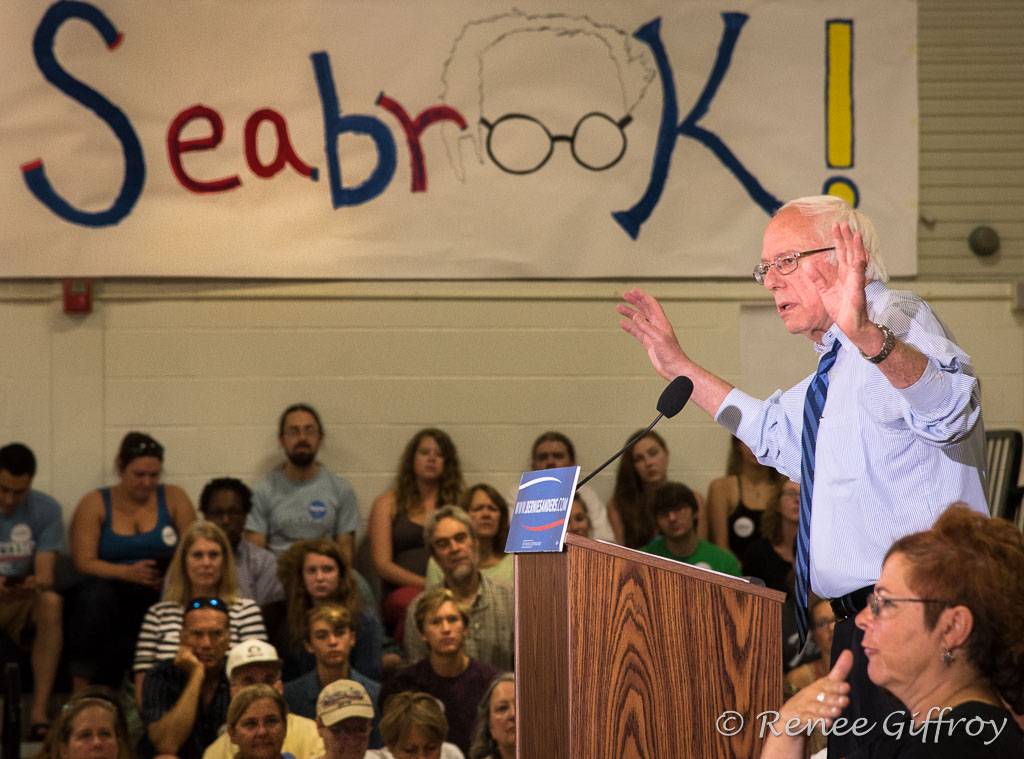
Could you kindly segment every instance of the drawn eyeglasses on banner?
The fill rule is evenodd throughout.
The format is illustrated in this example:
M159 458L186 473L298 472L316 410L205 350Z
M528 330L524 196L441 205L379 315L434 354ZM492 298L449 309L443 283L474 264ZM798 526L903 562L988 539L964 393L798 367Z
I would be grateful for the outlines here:
M620 161L628 145L624 129L633 119L628 115L619 120L600 112L589 112L576 123L571 135L552 135L544 124L532 116L516 113L506 114L493 123L483 117L479 122L489 130L486 145L487 152L493 163L508 174L529 174L542 168L552 155L556 142L568 142L575 161L590 171L600 171L609 169Z

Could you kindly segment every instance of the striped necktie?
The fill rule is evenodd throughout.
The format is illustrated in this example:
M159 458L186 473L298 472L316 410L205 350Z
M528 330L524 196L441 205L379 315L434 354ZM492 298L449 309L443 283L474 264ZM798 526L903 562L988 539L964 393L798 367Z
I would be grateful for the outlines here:
M808 626L809 555L811 507L814 483L816 442L819 425L827 395L829 380L828 373L835 363L841 344L837 338L831 350L820 359L817 370L808 387L805 398L801 444L801 481L799 522L794 570L797 622L801 647L807 638Z

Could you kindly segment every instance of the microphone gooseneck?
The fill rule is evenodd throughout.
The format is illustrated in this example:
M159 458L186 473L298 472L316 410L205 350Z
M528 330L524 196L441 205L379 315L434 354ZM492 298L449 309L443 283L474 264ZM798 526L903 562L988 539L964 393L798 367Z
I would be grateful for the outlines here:
M659 414L649 426L630 440L617 452L577 484L577 491L627 450L631 446L644 437L663 417L672 418L680 412L690 398L694 388L692 380L684 376L679 376L672 380L660 395L656 406Z

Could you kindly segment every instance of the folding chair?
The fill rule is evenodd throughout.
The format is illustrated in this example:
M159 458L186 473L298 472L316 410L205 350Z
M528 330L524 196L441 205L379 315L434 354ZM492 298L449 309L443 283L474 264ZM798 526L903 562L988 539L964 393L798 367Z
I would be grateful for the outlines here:
M1023 490L1018 485L1024 439L1019 430L986 430L986 440L988 487L986 494L991 515L1017 521L1021 526L1024 514L1018 515Z

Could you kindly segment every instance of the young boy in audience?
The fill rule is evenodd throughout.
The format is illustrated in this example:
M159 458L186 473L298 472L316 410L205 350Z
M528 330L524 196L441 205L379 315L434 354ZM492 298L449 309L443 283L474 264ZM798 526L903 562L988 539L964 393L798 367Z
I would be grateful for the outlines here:
M381 687L380 683L367 677L350 666L350 654L356 642L356 633L348 610L340 605L328 604L310 610L307 615L305 648L316 660L316 669L285 684L283 693L291 711L296 714L311 718L315 717L318 696L327 685L338 680L351 680L359 683L369 694L376 713ZM372 747L383 746L374 720L371 742Z
M225 671L230 685L230 696L233 700L240 690L251 685L265 684L282 693L283 685L281 680L282 664L275 648L268 643L255 639L248 639L237 644L229 651ZM324 754L324 746L315 722L311 719L289 713L287 719L285 740L281 751L297 759L312 759ZM238 751L225 730L206 750L202 759L232 759Z
M693 492L684 483L668 482L659 487L653 494L650 507L661 535L642 547L642 551L678 561L736 576L742 575L738 560L732 553L697 537L696 529L699 507Z
M491 682L501 671L487 663L472 658L466 653L465 642L470 619L465 609L456 603L454 594L448 588L437 588L421 595L415 609L415 624L428 650L428 657L400 671L385 683L380 695L381 703L386 703L388 696L404 691L420 691L430 694L442 702L449 727L448 739L468 755L477 706Z

